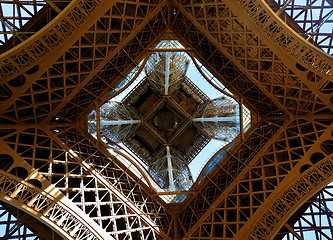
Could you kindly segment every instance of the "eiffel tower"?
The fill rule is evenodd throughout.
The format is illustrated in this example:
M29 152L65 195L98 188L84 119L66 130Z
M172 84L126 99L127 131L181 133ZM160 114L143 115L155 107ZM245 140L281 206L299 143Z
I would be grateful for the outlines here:
M277 0L33 0L27 1L0 1L0 239L71 239L75 240L140 239L333 239L332 195L333 163L333 63L332 30L333 0L311 1ZM187 165L212 137L222 139L233 134L228 129L236 126L233 121L217 126L205 123L221 115L187 115L169 95L181 95L195 106L205 113L226 108L237 109L224 101L211 101L206 99L203 91L184 76L187 62L180 66L168 59L177 51L185 53L204 69L210 73L218 90L237 99L241 124L235 138L211 157L196 180L191 178ZM132 91L134 96L114 105L116 119L101 113L101 106L114 96L126 90L143 69L152 55L161 52L160 65L153 65L152 69L160 69L160 75L147 75L150 94L142 97L145 82ZM154 102L154 96L163 96L156 99L157 105L144 117L144 104L137 104L149 98ZM101 131L106 124L120 126L126 124L130 126L109 129L114 139L110 139ZM243 107L248 109L251 121L248 129L244 129ZM182 47L174 49L159 47L162 41L179 43ZM130 149L127 155L120 148L115 140L124 142ZM149 165L148 174L134 158L140 158ZM201 100L214 106L213 111L200 108ZM120 124L120 115L128 117ZM164 184L159 191L157 184Z

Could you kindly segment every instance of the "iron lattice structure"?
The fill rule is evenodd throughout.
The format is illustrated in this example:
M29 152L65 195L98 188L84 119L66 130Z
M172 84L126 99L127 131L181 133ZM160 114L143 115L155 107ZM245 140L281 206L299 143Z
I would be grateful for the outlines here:
M119 102L112 99L92 111L88 116L88 131L99 140L105 138L107 144L111 146L115 143L122 143L130 149L142 162L148 166L149 175L157 181L162 191L188 191L194 182L188 165L212 138L223 140L228 143L235 139L239 133L240 120L238 103L231 97L223 97L209 101L208 97L185 75L190 62L189 58L186 53L172 52L166 51L162 53L158 50L149 57L144 66L146 76ZM171 46L163 41L159 46ZM118 144L117 148L123 149Z
M188 162L184 158L184 156L174 149L169 147L166 147L157 152L149 166L149 170L151 171L153 176L158 181L159 185L165 189L169 189L169 190L173 191L177 190L178 191L188 190L192 185L193 181L190 170L188 166Z
M205 132L205 134L213 138L226 141L230 141L235 138L240 133L239 124L239 110L238 103L231 97L224 96L210 101L197 113L197 118L194 118L195 123Z
M0 56L0 112L1 116L0 137L1 164L0 177L0 197L7 202L2 207L20 209L37 220L39 224L33 226L32 221L20 218L23 223L36 234L42 235L42 228L47 225L64 239L270 239L292 236L301 240L309 226L297 223L307 216L325 215L326 219L330 219L330 212L325 208L331 197L323 193L333 178L332 139L332 93L333 59L303 37L294 23L297 19L290 12L291 20L280 19L281 13L262 0L225 0L221 1L189 0L106 1L100 0L73 0L59 11L53 20L42 22L35 11L23 26L17 25L25 33L24 26L30 26L29 32L33 37L23 38L20 44L13 44L7 29L3 27L7 18L1 17L3 46L9 43ZM157 193L140 171L134 172L118 156L107 151L106 147L88 134L86 116L107 97L146 56L159 40L176 39L242 102L252 111L254 121L249 131L226 149L221 150L211 161L200 179L190 191L184 194L182 203L169 204L164 201L165 196ZM325 224L310 221L311 228L322 231L313 236L318 239L324 234L331 238L332 223L328 220ZM330 1L316 1L324 9L330 9ZM313 203L322 210L306 211ZM297 8L296 1L288 1L287 7ZM327 48L331 49L332 35L326 34L329 43ZM24 4L19 1L8 2L13 5ZM47 6L54 3L58 2L49 0Z
M8 240L18 239L25 240L49 240L47 239L61 240L62 238L53 230L41 223L33 217L26 213L14 207L3 202L1 202L0 207L0 214L1 218L0 222L1 230L0 238ZM37 234L33 232L38 232Z
M119 102L113 101L109 101L101 106L97 111L99 111L99 119L100 130L104 135L110 139L115 142L121 142L132 133L135 128L137 124L140 124L140 117L138 113L128 105Z
M293 239L297 237L304 239L331 239L332 231L332 217L331 213L332 209L332 184L325 187L314 196L307 201L300 209L296 214L296 216L291 217L285 225L279 232L276 237L280 240L283 236L287 236L286 239ZM294 229L294 234L291 234L289 229Z
M326 52L331 55L333 54L332 30L333 24L333 3L331 0L317 1L308 0L302 1L295 1L297 0L288 1L276 0L278 1L266 0L267 4L279 15L281 19L294 28L299 34L312 43Z
M176 91L180 86L185 77L186 72L188 67L189 61L184 54L176 53L165 52L167 53L156 53L152 54L145 67L145 71L147 76L148 81L150 82L154 89L159 91L165 95L170 95Z
M5 0L0 2L0 49L1 53L19 44L30 37L47 24L55 17L69 4L70 0L45 0L17 1ZM32 18L38 19L38 21L34 21L32 25Z

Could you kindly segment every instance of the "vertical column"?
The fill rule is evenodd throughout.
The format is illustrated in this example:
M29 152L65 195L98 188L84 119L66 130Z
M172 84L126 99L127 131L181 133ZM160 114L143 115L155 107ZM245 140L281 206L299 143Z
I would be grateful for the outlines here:
M150 173L163 189L167 191L180 191L187 190L193 185L193 181L188 165L188 163L181 152L171 146L166 146L165 148L161 148L159 152L150 159L149 168Z
M165 84L164 88L165 92L164 94L167 96L169 93L169 85L170 69L170 59L169 52L166 52L165 57Z
M183 53L179 53L171 52L165 51L167 52L156 52L152 54L148 61L145 67L145 71L149 82L151 84L152 88L160 92L160 94L167 96L170 95L179 88L181 84L184 79L189 63L188 57Z
M173 173L172 161L171 157L170 148L169 146L166 147L167 155L167 165L168 169L169 185L169 189L172 191L176 190L175 189Z

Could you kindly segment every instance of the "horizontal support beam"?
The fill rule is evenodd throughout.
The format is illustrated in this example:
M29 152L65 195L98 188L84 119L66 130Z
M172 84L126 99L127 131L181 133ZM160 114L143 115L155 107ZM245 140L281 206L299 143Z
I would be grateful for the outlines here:
M238 117L209 117L207 118L203 117L201 118L194 118L193 121L196 122L231 122L229 121L235 122L239 121Z
M136 124L141 123L141 120L124 120L120 119L118 120L100 120L100 126L115 125L123 125ZM93 122L97 122L95 121L90 121L90 123Z

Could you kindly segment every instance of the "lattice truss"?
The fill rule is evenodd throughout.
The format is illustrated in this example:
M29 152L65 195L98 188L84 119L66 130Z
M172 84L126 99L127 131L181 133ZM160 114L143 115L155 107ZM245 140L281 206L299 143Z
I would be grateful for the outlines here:
M189 64L189 60L184 53L161 53L157 52L152 54L145 67L145 70L148 81L152 84L153 88L157 90L166 95L170 95L176 91L180 86L184 78ZM167 81L167 86L165 85Z
M0 237L4 239L36 240L48 240L50 239L59 240L63 239L58 234L48 227L38 221L40 220L35 219L28 214L16 208L9 205L4 202L0 202L0 214L1 218L0 223L1 232Z
M65 51L60 51L51 67L41 71L38 65L16 77L2 88L2 99L9 99L14 92L20 94L21 98L16 100L12 106L11 117L20 119L26 122L37 122L55 115L62 119L69 117L73 119L77 117L77 114L84 111L98 95L102 94L107 88L114 89L132 68L139 64L141 59L136 59L137 53L144 51L160 32L163 25L162 17L160 13L153 17L148 15L157 6L152 2L137 5L131 4L119 3L107 11L101 7L102 17L81 36ZM61 43L73 31L85 21L92 11L91 2L87 1L83 6L90 10L83 16L82 8L78 8L73 14L69 12L69 19L65 19L61 25L56 26L68 32L51 32L44 37L45 41L34 43L38 45L33 50L38 52L29 53L38 57L38 53L44 49L47 53ZM29 88L34 94L20 92L17 88L24 85L36 73L40 76ZM62 100L68 96L72 99L75 95L77 100L70 101L68 105ZM136 36L130 35L131 31L140 31ZM144 20L145 25L139 25Z
M31 218L28 214L24 214L24 213L19 214L18 215L19 211L18 209L15 216L20 215L16 218L12 211L7 210L1 203L0 205L0 219L1 217L0 224L1 232L0 237L3 239L12 239L33 240L41 239L35 234L31 231L25 223L28 220L24 218Z
M283 110L288 111L294 114L305 114L312 111L321 111L326 107L305 84L306 78L302 77L302 81L285 63L248 28L239 23L236 17L226 5L222 3L210 4L207 3L200 6L190 2L189 4L184 4L183 11L179 11L177 20L173 26L177 31L180 37L195 49L203 57L199 60L213 73L226 81L225 85L234 91L242 93L251 103L253 107L263 114L267 113L271 114ZM311 73L308 73L308 82L319 82L322 78ZM331 83L324 83L320 88L322 93L331 92ZM257 86L247 79L251 79L261 85L260 91ZM218 10L221 16L217 17L213 14ZM215 35L209 35L212 30ZM206 49L215 49L211 51L206 51ZM269 102L274 100L274 105ZM280 109L276 109L278 105ZM233 60L230 60L231 55ZM219 51L217 49L224 49Z
M305 153L304 149L311 146L323 132L322 128L322 124L330 124L329 121L320 121L316 123L312 123L307 121L295 121L288 124L283 127L279 127L280 122L267 122L253 132L257 137L252 136L245 141L241 148L238 149L236 153L230 153L231 161L226 161L223 165L219 165L220 170L215 173L207 182L198 195L192 199L183 211L181 221L186 229L190 229L189 234L194 239L199 239L203 236L214 238L230 239L238 233L243 225L253 216L262 203L266 201L274 190L280 185L283 180L294 167L301 160ZM255 154L263 148L259 145L267 145L267 141L272 138L276 138L274 144L269 147L264 154ZM239 177L243 167L250 165L251 169L243 172L243 176L242 180L234 181L235 175ZM258 238L263 239L268 239L256 233L251 237L254 239ZM305 135L306 142L301 141L301 135ZM217 204L219 201L219 207L212 206L212 203ZM307 163L302 171L310 167ZM215 191L220 191L220 195L215 195ZM321 156L320 161L327 154ZM221 186L217 190L215 185ZM280 219L276 217L276 222ZM249 164L251 160L253 164ZM225 193L227 189L229 193Z
M98 150L91 147L86 139L73 129L67 128L60 132L56 131L59 137L58 141L49 138L45 132L37 129L28 129L22 132L13 132L5 137L4 141L15 148L20 149L20 154L28 164L38 171L43 176L86 214L97 223L108 233L116 239L121 238L128 237L128 239L147 238L155 238L156 234L152 228L143 221L133 207L130 208L119 196L126 198L126 201L131 202L136 205L137 211L146 211L147 216L157 217L156 222L159 228L168 227L169 220L163 218L157 212L163 212L167 216L163 208L146 194L137 183L122 171L106 157L102 155L99 156ZM80 160L87 158L86 164L94 166L95 170L104 176L108 176L108 186L100 183L89 170L85 170L81 164L75 160L76 154L70 155L56 143L66 144L73 151L80 155ZM2 154L2 164L1 169L9 172L23 179L28 179L28 171L23 168L16 169L11 167L10 156ZM116 194L110 189L109 184L118 189ZM52 165L48 164L50 155L52 159ZM36 181L27 180L41 187ZM50 211L47 216L53 218ZM60 221L60 218L55 218L54 221ZM7 188L3 187L4 192ZM23 141L18 140L25 138ZM3 162L9 163L4 165Z
M330 216L326 214L330 201L326 186L333 180L332 143L332 58L289 29L285 22L261 0L185 1L125 1L76 0L59 12L53 21L39 19L38 4L50 5L37 1L1 1L1 9L9 2L13 5L12 16L1 12L1 40L4 44L0 61L0 145L1 156L0 197L8 202L7 210L21 206L27 213L36 217L43 227L46 223L66 239L206 239L254 239L293 238L287 232L299 239L306 238L308 228L317 229L316 238L333 238L324 226L330 227ZM200 183L196 184L183 203L171 206L162 201L156 192L106 150L105 146L87 134L85 128L85 116L95 108L145 58L145 54L161 40L170 38L178 40L187 49L259 118L259 124L251 127L247 135L233 144ZM309 35L314 30L313 40L331 50L330 32L322 32L324 24L318 29L323 20L330 24L327 1L312 1L308 8L297 10L299 2L288 0L287 13L297 21L303 21L304 30L308 29L309 15L315 17ZM12 30L19 31L23 41L27 32L36 34L19 44L10 41ZM28 22L24 24L22 11L31 12ZM327 222L313 221L321 218L325 212ZM38 10L30 10L31 3ZM296 212L297 219L289 219Z
M111 101L104 104L99 108L100 120L100 131L113 141L116 142L120 142L128 136L134 129L136 124L140 123L139 117L140 118L139 114L134 109L129 106L125 104L114 101Z
M293 217L289 220L285 227L280 230L278 236L286 236L282 239L290 240L288 239L296 239L300 237L303 239L331 239L333 235L332 214L332 184L329 184L312 198L307 201L302 208L306 208L306 211L303 210L301 216ZM291 225L295 232L291 233L290 232L287 227L291 228Z
M231 96L225 96L209 101L209 98L189 79L185 75L190 61L186 52L160 52L157 50L145 62L144 69L146 75L125 98L121 103L111 99L93 111L88 116L88 131L98 139L100 138L109 144L122 142L147 165L152 177L156 180L161 188L173 191L183 191L187 190L192 186L193 182L191 174L188 165L194 157L192 153L199 152L203 149L207 142L213 138L229 142L236 138L239 133L239 110L237 101ZM144 119L148 117L143 114L141 115L136 107L139 98L148 91L148 86L162 96L167 96L171 97L181 86L187 95L191 95L201 106L194 109L196 113L192 112L195 116L189 116L197 128L200 133L196 138L189 148L181 152L175 148L166 151L167 147L162 147L157 152L151 153L144 150L145 148L138 144L138 139L133 137L137 129L146 124ZM161 41L157 47L164 50L172 47L176 47L181 44L175 42ZM180 109L186 112L187 108L192 108L188 102L187 104L182 103ZM164 122L160 117L156 122Z
M200 126L203 131L210 137L226 141L230 141L235 138L236 138L239 133L238 103L231 97L224 96L217 99L212 100L200 111L198 113L199 118L195 118L196 124Z
M274 1L266 1L280 16L284 20L306 39L322 49L329 54L333 54L332 44L333 36L333 2L330 0L297 0L287 1L278 0ZM298 24L296 27L294 23Z
M65 7L66 7L70 0L45 0L16 1L6 0L2 0L0 3L0 52L3 52L17 45L31 36L39 30L45 25L53 19ZM37 24L32 24L28 21L33 18L39 18L41 21Z
M180 191L189 189L192 185L193 181L190 170L188 166L188 162L177 150L173 149L161 149L153 158L152 162L149 166L149 169L153 176L158 182L160 186L166 189L170 188L169 189L173 191L176 189ZM169 175L172 174L172 176Z

